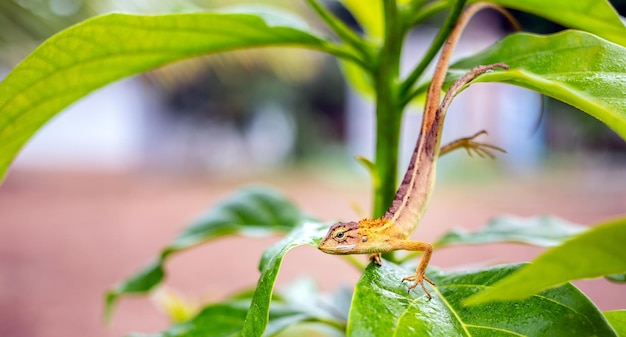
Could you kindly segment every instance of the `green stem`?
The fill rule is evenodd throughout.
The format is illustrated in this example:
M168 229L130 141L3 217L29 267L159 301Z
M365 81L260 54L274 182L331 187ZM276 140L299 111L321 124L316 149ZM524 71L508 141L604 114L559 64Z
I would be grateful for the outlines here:
M431 43L425 55L417 66L402 84L400 94L403 98L402 100L403 104L407 104L410 100L405 98L408 96L412 96L409 92L414 85L422 75L425 70L435 57L447 39L459 18L467 1L468 0L456 0L452 7L452 8L441 28Z
M433 16L442 12L449 7L450 0L443 0L441 1L433 2L424 7L421 11L415 13L408 21L411 27L419 24L425 20Z
M337 35L340 39L360 52L362 57L367 60L369 57L369 51L359 36L345 25L343 22L338 19L316 0L307 0L307 2L315 11L319 16Z
M385 19L385 35L384 44L380 50L375 66L376 106L376 146L375 151L377 171L380 184L374 189L373 213L374 217L382 216L393 200L395 193L397 180L399 139L402 114L402 109L398 103L398 84L400 55L404 36L406 32L401 22L395 0L383 0Z
M350 264L354 267L361 271L362 271L366 268L366 264L361 261L354 255L343 255L342 257Z
M414 0L410 5L409 7L411 11L411 13L419 13L422 8L428 1L429 0Z
M317 49L317 50L328 53L328 54L336 56L345 60L350 61L354 63L360 67L365 70L369 69L370 65L365 61L355 54L354 50L349 48L345 46L338 46L333 44L329 42L322 45L322 47Z
M423 252L419 251L416 251L408 253L407 254L397 259L396 263L399 264L403 264L410 260L414 259L423 254Z
M346 328L346 323L331 319L319 318L312 318L304 321L311 322L317 322L322 323L335 328L336 329L340 332L345 332Z
M410 102L416 97L426 92L427 91L430 84L430 82L428 82L419 86L419 87L403 96L402 105L406 105Z

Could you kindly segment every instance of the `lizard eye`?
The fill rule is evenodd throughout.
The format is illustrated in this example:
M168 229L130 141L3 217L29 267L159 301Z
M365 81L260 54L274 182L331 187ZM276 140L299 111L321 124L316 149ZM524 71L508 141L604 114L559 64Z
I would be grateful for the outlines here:
M337 242L341 242L345 241L346 238L345 233L346 235L346 231L339 231L335 233L334 238Z

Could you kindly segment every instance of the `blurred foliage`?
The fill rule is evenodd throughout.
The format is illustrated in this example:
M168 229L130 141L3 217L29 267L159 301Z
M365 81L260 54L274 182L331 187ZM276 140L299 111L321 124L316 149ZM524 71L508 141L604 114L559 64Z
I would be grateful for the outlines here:
M143 14L186 12L237 6L243 4L250 3L250 1L240 0L161 0L157 1L143 0L1 0L0 5L0 65L13 66L22 59L44 40L63 29L96 15L112 12L121 12ZM291 12L299 13L304 17L309 13L305 5L301 2L282 0L266 0L263 4L281 7Z
M23 58L42 41L56 32L95 14L85 0L2 0L0 4L0 63L13 65Z
M218 121L234 125L237 132L243 135L251 123L260 104L270 103L288 112L293 121L296 138L292 152L296 156L302 156L318 150L329 142L342 139L343 131L344 84L340 72L334 62L326 55L299 49L261 48L201 57L175 63L142 75L151 89L158 93L165 114L172 126L178 123L203 126ZM234 8L251 2L239 0L166 0L159 1L137 0L128 1L116 0L5 0L0 3L0 65L14 66L44 40L59 31L92 16L109 12L122 12L147 14L200 11L209 9ZM303 1L269 0L262 4L278 7L292 13L296 13L315 24L311 11ZM342 10L339 4L334 5L336 11Z
M574 113L579 109L551 98L545 97L543 101L543 111L537 126L541 127L543 123L546 133L545 138L546 146L556 151L568 153L576 151L593 151L597 153L617 152L626 154L626 143L604 123L584 113ZM541 34L548 34L560 31L566 28L554 22L530 13L516 10L510 11L520 23L525 31ZM626 0L608 0L622 17L626 14ZM501 23L504 29L509 29L509 23L502 19Z
M239 62L239 66L226 65L222 66L191 66L195 71L187 77L172 74L177 70L170 71L169 67L149 75L150 85L159 92L169 117L173 119L184 119L188 123L207 126L217 123L226 123L235 127L237 131L243 134L253 120L261 104L277 105L283 110L288 112L297 131L293 154L298 157L317 151L325 144L343 139L344 122L343 115L345 95L344 84L336 64L326 57L304 53L300 50L263 50L283 53L281 60L288 62L295 61L292 73L281 76L265 64L258 64L272 58L255 59L249 63ZM212 56L206 58L211 65L233 63L231 56L240 57L248 55L248 51L238 52ZM296 68L303 63L311 68L300 73ZM168 75L178 76L173 80ZM286 53L293 57L285 57Z
M323 141L341 139L345 124L340 113L344 105L343 83L336 66L323 57L301 50L259 49L217 55L180 62L148 74L149 82L165 96L165 104L183 118L202 123L217 119L230 121L239 128L245 128L256 105L268 99L293 112L297 131L296 156L318 148ZM250 2L243 0L163 0L159 1L139 0L5 0L0 2L0 65L13 66L45 39L65 28L92 16L113 11L137 13L164 13L193 11L236 6ZM626 153L626 144L603 123L585 114L570 112L576 109L552 99L544 99L544 113L538 123L545 124L547 146L565 152L583 149ZM563 30L562 26L533 14L511 10L525 30L544 34ZM304 1L268 0L263 4L278 6L314 21ZM356 21L340 2L328 2L329 7L345 22L359 31ZM626 0L610 0L621 16L626 12ZM250 90L241 92L244 83ZM443 14L436 16L437 21L443 20ZM502 26L509 27L503 19Z
M596 154L626 154L626 144L620 136L600 121L584 113L572 113L578 110L578 109L554 99L545 97L543 101L544 111L542 118L541 123L545 124L545 137L546 145L552 149L561 152L567 153L583 151L592 152Z

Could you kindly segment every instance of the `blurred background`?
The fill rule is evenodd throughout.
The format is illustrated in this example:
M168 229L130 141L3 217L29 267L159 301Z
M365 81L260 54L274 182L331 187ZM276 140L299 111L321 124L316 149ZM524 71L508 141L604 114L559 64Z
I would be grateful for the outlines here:
M130 331L160 331L169 321L150 298L122 299L111 328L100 321L104 291L145 264L196 215L237 188L253 182L276 186L304 209L324 220L354 218L369 210L371 193L367 173L353 161L354 154L373 158L373 107L366 93L352 91L343 79L340 66L327 55L294 49L262 49L221 54L181 62L107 86L69 107L39 131L18 157L0 191L0 336L118 336ZM564 104L518 87L483 83L466 90L451 106L443 142L487 129L488 142L508 150L494 161L470 158L461 150L441 160L439 181L432 205L416 235L430 241L451 227L479 228L491 217L505 213L522 216L553 214L577 223L591 224L626 213L626 143L599 121ZM87 18L107 12L158 13L185 12L230 6L241 1L170 0L166 1L8 0L0 1L0 77L4 75L47 37ZM167 285L195 304L217 300L256 282L258 257L276 238L253 240L229 237L179 255L169 264ZM355 283L359 274L341 260L304 247L287 256L277 285L285 285L303 275L313 277L324 291ZM482 247L450 248L434 254L433 264L450 269L532 259L542 250L514 245L491 245ZM509 32L509 27L495 13L485 12L474 19L456 51L457 58L482 50ZM626 307L624 289L600 280L579 283L604 310ZM405 52L407 72L428 44L443 16L410 35ZM421 116L418 109L407 112L402 135L403 166L407 163L417 135ZM315 29L324 30L304 1L264 1L304 16ZM543 33L555 32L563 28L528 14L515 13L525 30ZM356 23L337 1L326 3L349 24ZM230 261L215 261L214 254L232 254ZM626 1L611 1L622 15Z

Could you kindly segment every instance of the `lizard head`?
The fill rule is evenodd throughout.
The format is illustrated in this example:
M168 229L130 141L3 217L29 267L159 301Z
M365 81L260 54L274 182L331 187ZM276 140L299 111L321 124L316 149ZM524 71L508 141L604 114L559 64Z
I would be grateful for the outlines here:
M320 243L318 248L324 252L330 254L334 254L338 255L354 253L354 249L358 246L358 222L338 222L331 226L328 232L324 238Z

